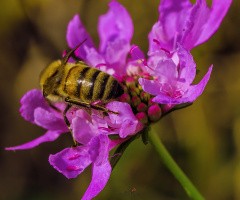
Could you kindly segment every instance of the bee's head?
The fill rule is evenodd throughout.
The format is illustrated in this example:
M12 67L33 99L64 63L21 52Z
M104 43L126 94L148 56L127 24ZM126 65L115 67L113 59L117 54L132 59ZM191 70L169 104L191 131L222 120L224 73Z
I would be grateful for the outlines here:
M61 81L61 77L59 75L59 71L61 64L61 60L58 60L53 62L45 68L42 72L40 76L40 83L41 89L43 93L43 96L46 97L51 94L52 94L56 86L59 85L60 81Z

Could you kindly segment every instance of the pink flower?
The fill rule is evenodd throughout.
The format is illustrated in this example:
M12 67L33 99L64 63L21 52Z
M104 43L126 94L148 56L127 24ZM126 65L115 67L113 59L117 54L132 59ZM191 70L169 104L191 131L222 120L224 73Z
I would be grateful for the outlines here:
M159 56L154 58L152 62L154 64L152 73L157 77L157 80L150 80L142 78L139 78L139 83L142 87L144 91L153 95L154 95L153 101L160 104L175 104L190 103L196 100L197 97L201 95L209 79L212 69L212 65L209 70L202 80L196 85L191 85L195 77L196 73L196 66L191 55L189 51L185 50L180 44L176 52L177 58L172 57L168 58L165 55L165 58Z
M68 25L66 37L69 47L73 48L87 39L74 53L89 65L116 76L121 83L125 92L119 99L123 102L113 101L105 105L107 109L116 112L107 114L93 109L89 112L76 106L67 111L66 116L70 124L71 133L76 145L72 147L68 147L57 153L49 156L49 162L58 171L68 178L74 178L83 172L85 168L92 164L92 180L82 199L89 200L96 196L105 186L110 176L112 169L109 160L109 152L117 145L124 145L125 141L130 142L138 132L161 118L163 106L158 104L166 104L164 112L168 111L176 104L191 103L202 93L210 77L212 66L198 84L192 85L196 72L196 65L189 51L194 47L204 42L212 36L219 26L231 3L231 0L214 0L210 10L206 5L205 0L198 0L194 6L187 0L162 0L159 9L160 14L159 21L154 25L149 35L149 45L148 60L146 61L143 52L135 46L130 44L133 33L133 24L130 16L124 7L116 1L109 2L109 10L105 15L99 16L98 31L100 38L100 47L96 48L91 38L85 29L79 16L75 15ZM32 148L44 142L55 141L63 132L70 132L63 118L63 112L68 103L53 103L57 110L49 106L40 90L31 90L22 97L20 111L24 119L44 128L48 131L42 136L32 141L22 145L6 148L6 150L16 150ZM129 52L132 58L126 58ZM114 134L118 139L112 139ZM74 61L69 58L69 62Z
M217 31L231 4L232 0L213 0L211 8L208 8L205 0L197 0L194 5L188 0L161 0L159 8L159 12L160 14L158 22L155 23L149 35L149 51L152 52L159 49L159 46L169 51L174 51L177 47L177 43L180 43L185 49L190 50L195 47L205 42Z
M20 110L22 117L26 120L48 130L45 134L36 139L32 141L19 146L11 147L6 148L6 150L17 150L28 149L33 148L40 144L44 142L48 142L56 140L60 135L61 134L65 132L68 132L69 130L64 121L62 115L50 107L47 103L40 90L38 90L34 89L26 93L22 98L20 102L21 102L21 106Z
M99 49L96 48L91 38L85 29L80 19L79 15L75 15L68 25L67 32L67 41L70 48L74 48L76 46L85 39L87 38L87 41L75 52L76 56L81 58L92 67L99 67L103 71L107 72L112 75L113 74L123 75L126 71L126 57L130 49L130 43L133 33L133 24L130 16L124 7L120 5L117 1L111 1L109 4L110 10L104 15L100 16L98 26L98 30L100 38L100 44Z

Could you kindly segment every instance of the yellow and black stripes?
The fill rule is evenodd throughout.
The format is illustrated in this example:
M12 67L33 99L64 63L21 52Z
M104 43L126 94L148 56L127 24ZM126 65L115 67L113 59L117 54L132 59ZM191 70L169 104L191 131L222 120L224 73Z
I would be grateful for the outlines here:
M65 72L65 76L62 80L62 84L60 84L64 93L70 97L70 98L79 99L86 102L92 102L100 100L103 102L107 102L120 96L123 92L122 88L117 80L113 77L104 72L101 71L95 68L92 68L86 65L80 64L76 64L69 68Z

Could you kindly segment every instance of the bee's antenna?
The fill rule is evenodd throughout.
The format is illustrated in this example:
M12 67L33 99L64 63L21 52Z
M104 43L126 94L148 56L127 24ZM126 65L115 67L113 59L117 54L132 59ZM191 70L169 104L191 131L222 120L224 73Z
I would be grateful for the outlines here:
M76 49L82 45L87 39L87 38L84 40L79 44L68 52L62 59L62 66L64 66L72 55Z

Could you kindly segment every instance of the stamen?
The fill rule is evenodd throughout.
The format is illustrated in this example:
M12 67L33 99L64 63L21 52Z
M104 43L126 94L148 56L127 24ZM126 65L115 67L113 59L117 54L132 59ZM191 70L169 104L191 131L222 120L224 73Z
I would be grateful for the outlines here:
M159 49L164 51L169 54L171 54L170 51L169 51L166 49L161 47L160 43L157 39L153 39L153 43L154 41L159 47Z
M132 56L133 53L143 64L143 65L147 67L153 71L155 70L151 68L147 63L146 59L142 59L133 51L137 48L139 48L139 47L135 45L136 46L134 46L130 49L129 54Z
M104 63L100 63L96 65L95 68L99 68L99 70L101 66L106 66L108 65Z

